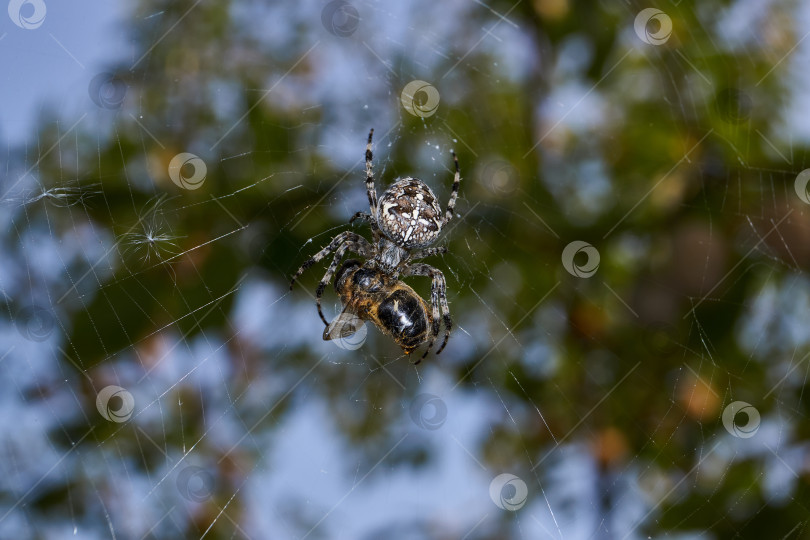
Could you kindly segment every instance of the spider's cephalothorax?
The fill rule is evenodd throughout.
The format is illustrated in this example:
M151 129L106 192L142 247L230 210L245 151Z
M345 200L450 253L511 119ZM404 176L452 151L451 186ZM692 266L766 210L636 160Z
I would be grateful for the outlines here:
M442 229L452 218L460 184L460 171L457 157L454 152L455 175L449 202L443 213L432 190L419 179L407 177L393 183L378 200L372 172L372 129L369 134L366 151L366 183L370 213L358 212L350 221L360 218L367 220L372 228L373 244L351 230L339 234L325 247L300 267L292 279L290 289L305 270L331 253L336 252L316 291L316 301L319 314L327 328L323 339L332 339L335 334L344 337L354 331L354 326L343 327L337 332L332 331L321 310L321 296L348 249L364 257L365 262L349 261L341 269L336 287L344 304L344 313L373 323L397 342L407 354L422 344L428 343L423 358L428 354L440 331L440 315L445 327L444 341L436 353L441 352L447 343L452 325L446 295L446 281L441 271L427 264L410 261L447 252L445 247L428 247L436 241ZM399 281L399 277L417 276L432 277L430 313L426 304L412 288ZM345 282L351 274L353 282Z

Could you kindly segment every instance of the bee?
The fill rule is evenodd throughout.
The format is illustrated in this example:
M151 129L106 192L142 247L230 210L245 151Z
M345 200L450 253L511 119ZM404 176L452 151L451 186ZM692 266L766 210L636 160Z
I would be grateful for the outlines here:
M367 321L372 323L383 333L391 337L402 349L405 354L409 354L421 345L430 341L430 330L433 324L433 319L427 304L413 288L380 270L363 265L355 258L346 261L338 271L335 278L334 287L340 298L344 307L343 312L327 326L323 334L323 340L341 339L352 335Z

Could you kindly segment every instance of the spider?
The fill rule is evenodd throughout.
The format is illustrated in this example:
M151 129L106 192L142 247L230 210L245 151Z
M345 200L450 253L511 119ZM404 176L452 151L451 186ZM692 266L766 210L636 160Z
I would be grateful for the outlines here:
M392 336L408 355L418 346L427 342L427 348L418 363L427 356L440 332L440 313L445 327L444 341L435 354L441 353L448 341L452 326L446 294L446 281L441 271L427 264L410 261L448 252L446 247L428 247L437 240L442 229L453 217L460 184L460 170L457 155L452 151L455 168L454 180L446 211L443 212L432 190L418 178L407 177L396 180L378 199L372 169L372 139L374 130L370 129L365 153L366 173L366 184L370 213L356 212L349 223L361 218L370 224L373 242L351 231L344 231L333 238L330 243L302 265L291 279L290 290L304 271L335 251L334 257L316 290L316 302L319 315L327 327L324 340L347 334L345 329L333 333L321 309L321 297L347 250L364 257L363 263L353 260L346 263L340 273L343 278L344 269L352 271L353 285L348 287L345 279L340 281L339 293L344 301L349 293L355 290L365 306L358 316L363 319L372 321L386 333ZM430 314L421 315L424 302L411 288L399 281L399 277L424 276L432 278ZM402 303L391 294L386 305L380 295L380 286L392 293L397 289L411 301ZM404 316L394 322L391 312L401 315L415 314L415 318ZM416 327L431 326L429 335Z

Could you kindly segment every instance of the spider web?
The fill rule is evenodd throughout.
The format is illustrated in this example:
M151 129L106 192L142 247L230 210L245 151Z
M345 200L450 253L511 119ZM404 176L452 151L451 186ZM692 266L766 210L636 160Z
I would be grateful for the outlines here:
M229 30L223 32L210 5L145 2L118 17L131 29L129 47L109 36L110 48L126 50L109 61L84 48L63 7L47 3L46 26L27 30L6 22L0 43L5 55L47 50L71 90L40 110L33 142L8 141L2 183L0 288L6 303L1 324L0 537L227 538L633 538L669 534L695 538L752 535L780 509L790 508L784 538L807 534L805 404L810 298L805 204L793 189L810 133L796 118L807 109L802 66L810 52L801 29L810 18L806 5L737 1L726 7L660 2L675 31L661 47L637 34L632 23L646 6L621 1L598 7L615 35L608 46L591 40L595 22L587 17L562 40L538 33L523 3L452 2L446 5L302 2L294 7L241 2L228 5ZM440 240L450 252L425 261L444 271L455 327L446 351L414 367L395 345L370 326L359 349L322 341L313 293L329 259L307 271L292 293L286 286L296 267L345 229L370 237L367 224L347 224L357 210L367 211L362 155L368 127L374 127L377 194L398 176L419 175L446 205L452 180L451 149L459 153L463 177L455 218ZM566 262L563 248L578 240L595 249L602 261L589 277L587 245ZM530 111L516 112L508 98L534 92ZM323 301L327 320L342 310L330 286ZM638 116L653 119L643 134L619 128ZM771 34L792 19L795 35L788 44ZM185 152L201 160L172 169L172 159ZM554 3L538 2L540 16L554 20ZM429 299L429 279L407 281ZM201 186L188 184L203 163L208 172ZM625 152L611 152L609 138L621 138ZM662 133L674 134L670 146L655 143ZM713 72L718 57L726 70L722 79ZM441 98L435 111L428 84Z

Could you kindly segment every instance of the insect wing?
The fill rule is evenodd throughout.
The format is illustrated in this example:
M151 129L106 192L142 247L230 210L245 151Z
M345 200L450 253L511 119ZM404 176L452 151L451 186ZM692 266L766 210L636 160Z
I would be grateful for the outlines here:
M327 341L331 340L348 338L357 332L364 325L364 321L359 317L347 306L340 315L331 321L327 328L324 330L323 339Z
M355 350L361 347L365 341L367 333L365 322L350 308L346 307L341 314L332 321L323 332L323 339L326 341L333 341L338 347L349 350Z

